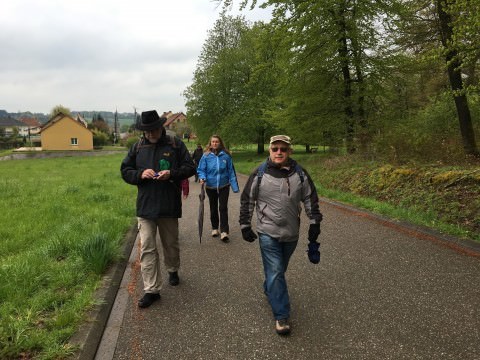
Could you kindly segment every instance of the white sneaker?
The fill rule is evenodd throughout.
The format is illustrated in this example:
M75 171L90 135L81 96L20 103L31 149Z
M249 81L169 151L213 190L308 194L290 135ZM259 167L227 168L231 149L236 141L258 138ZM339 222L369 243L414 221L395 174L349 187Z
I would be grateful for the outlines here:
M224 232L222 232L221 235L221 240L224 242L228 242L229 240L228 233Z
M212 232L212 237L218 237L219 235L219 231L217 229L213 229Z

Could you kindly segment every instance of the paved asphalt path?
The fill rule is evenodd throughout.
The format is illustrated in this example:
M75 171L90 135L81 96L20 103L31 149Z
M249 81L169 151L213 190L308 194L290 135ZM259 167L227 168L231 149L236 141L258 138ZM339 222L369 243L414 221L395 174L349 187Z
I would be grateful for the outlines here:
M137 300L143 294L138 261L138 246L135 245L96 358L101 360L120 359L416 359L480 359L480 253L459 251L454 247L450 247L435 238L354 210L326 202L320 203L324 219L320 236L322 257L319 266L309 263L306 253L308 224L303 220L301 239L291 261L287 275L292 307L291 317L292 333L288 338L276 335L270 308L262 292L263 274L258 243L248 243L242 240L238 222L240 195L231 193L229 203L231 242L226 244L210 236L208 199L206 203L204 237L200 245L196 223L198 204L199 184L190 181L190 197L183 204L183 217L180 221L181 265L179 287L168 286L166 271L162 299L147 309L138 309ZM247 177L240 175L239 180L242 189Z

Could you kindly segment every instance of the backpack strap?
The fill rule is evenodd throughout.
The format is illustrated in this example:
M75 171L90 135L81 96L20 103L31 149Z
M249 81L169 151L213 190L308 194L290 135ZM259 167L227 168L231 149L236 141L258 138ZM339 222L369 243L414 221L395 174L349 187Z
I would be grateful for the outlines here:
M169 135L167 134L168 139L168 143L175 149L177 148L177 143L176 145L175 137L171 135Z
M142 136L138 142L136 143L135 150L135 151L136 156L139 152L139 148L144 145L145 138Z
M295 169L296 173L299 175L302 185L304 181L304 173L300 165L297 163L295 167Z
M176 156L177 164L178 167L180 167L180 150L177 143L175 136L174 136L167 134L168 142L169 145L172 146L173 149Z
M261 163L257 170L257 184L254 196L255 200L256 198L257 200L259 191L261 181L264 174L267 166L267 162L265 161L262 163Z

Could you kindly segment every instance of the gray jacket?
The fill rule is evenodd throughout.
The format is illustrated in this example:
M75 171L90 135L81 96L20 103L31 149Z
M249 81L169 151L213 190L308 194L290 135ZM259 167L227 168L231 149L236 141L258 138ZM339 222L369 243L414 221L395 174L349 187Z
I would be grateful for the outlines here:
M303 202L306 213L310 219L310 223L321 223L322 217L319 208L319 201L315 186L307 172L302 168L304 175L303 183L300 176L295 170L296 161L290 159L286 168L279 168L268 159L266 169L258 186L258 166L249 178L241 196L240 221L241 228L250 227L254 208L256 209L257 217L257 232L266 234L283 242L297 241L299 237L299 232L301 208L301 202Z

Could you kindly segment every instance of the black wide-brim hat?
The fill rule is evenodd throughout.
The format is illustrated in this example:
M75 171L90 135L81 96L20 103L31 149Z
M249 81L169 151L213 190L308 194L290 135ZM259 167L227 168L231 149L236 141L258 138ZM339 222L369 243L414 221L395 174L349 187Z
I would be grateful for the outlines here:
M154 130L163 126L167 119L159 116L156 110L152 110L150 111L146 111L141 113L141 117L139 121L138 121L136 125L137 129L144 131Z

